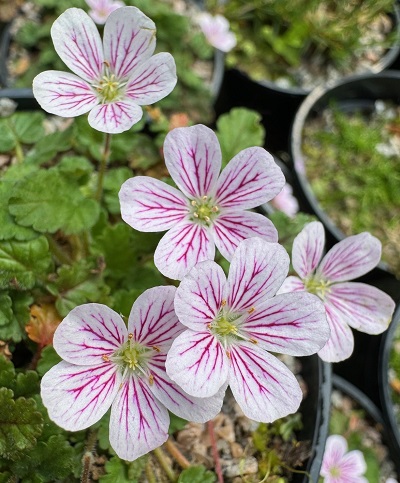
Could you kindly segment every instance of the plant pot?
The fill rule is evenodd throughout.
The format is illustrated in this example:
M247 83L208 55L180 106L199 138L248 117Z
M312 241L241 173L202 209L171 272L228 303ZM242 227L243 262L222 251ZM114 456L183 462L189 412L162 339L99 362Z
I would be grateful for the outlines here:
M326 87L317 87L302 103L295 117L291 133L291 157L295 180L300 195L299 199L301 208L305 211L316 215L324 225L327 237L327 249L345 237L342 231L337 227L316 198L306 173L305 164L305 158L302 148L303 131L305 123L318 115L334 101L339 111L348 112L371 109L374 105L375 101L379 99L392 101L398 104L400 103L400 72L394 71L386 71L379 74L366 74L349 77ZM384 263L380 263L377 268L362 278L362 280L378 286L384 290L396 300L400 297L400 283Z
M394 405L391 387L390 386L389 375L391 351L395 335L399 333L400 327L400 307L398 307L392 322L388 330L384 335L381 342L379 366L379 391L383 416L387 425L390 436L393 441L393 445L396 447L398 456L397 462L399 474L400 472L400 426L399 421L394 412Z
M389 456L393 463L398 474L398 479L400 476L400 452L393 439L390 428L386 423L379 408L361 391L343 378L337 375L333 375L332 379L333 389L341 392L357 403L357 405L360 409L364 410L367 416L380 428L380 432L383 444L387 447Z
M228 111L233 107L241 106L256 110L262 114L267 134L267 145L268 149L277 153L289 151L290 142L288 134L295 115L300 105L312 89L297 87L282 87L273 81L265 80L259 81L253 80L249 74L237 68L227 70L220 98L216 102L216 110L219 115ZM390 67L400 56L400 44L398 40L371 69L371 72L378 73ZM400 7L396 4L393 16L398 39L400 36Z

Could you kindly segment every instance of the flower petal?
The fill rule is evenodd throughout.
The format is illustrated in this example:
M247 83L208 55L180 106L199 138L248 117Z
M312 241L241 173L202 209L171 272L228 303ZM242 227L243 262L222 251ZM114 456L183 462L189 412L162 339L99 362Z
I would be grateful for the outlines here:
M216 263L212 261L206 261L198 264L190 270L190 272L183 279L177 290L175 298L175 311L181 323L193 330L200 331L207 330L207 325L214 320L220 309L224 295L226 283L226 277L221 267Z
M124 100L111 103L98 105L91 110L88 117L89 125L96 130L107 133L114 134L120 133L130 129L135 123L139 122L143 114L142 108L129 99Z
M129 377L122 387L119 391L112 405L110 421L110 430L109 435L111 445L119 457L125 460L132 461L147 453L163 444L168 439L168 431L170 419L167 410L154 396L145 382L139 378Z
M395 307L394 301L385 293L375 287L366 284L353 282L336 283L331 286L325 297L326 302L335 307L345 323L356 329L369 334L379 334L386 330L391 320Z
M222 157L219 143L214 131L203 125L196 125L191 127L187 127L177 128L171 131L166 137L164 145L164 155L167 168L171 176L181 191L187 196L193 198L200 198L206 195L213 196L221 166L221 161Z
M259 237L270 242L278 242L278 233L272 222L266 217L257 213L244 211L242 212L224 213L215 219L213 226L214 240L218 249L224 258L230 260L238 245L242 240L253 237Z
M111 405L118 391L122 379L116 365L108 362L93 366L78 366L62 361L48 371L41 380L41 396L43 403L48 410L50 419L63 428L70 431L78 431L89 427L100 419L107 411Z
M190 395L202 398L214 396L227 380L229 368L229 363L228 358L220 342L213 335L208 332L195 332L189 329L184 332L176 338L169 351L166 362L166 368L168 376L186 392Z
M325 451L323 456L323 460L321 470L321 475L325 477L330 475L330 471L333 466L337 467L344 455L346 454L348 447L346 439L340 435L332 435L327 438L325 447Z
M276 294L280 294L294 292L298 292L298 291L302 292L306 290L303 281L299 278L295 276L288 276L284 281L282 285Z
M359 478L367 469L366 460L365 462L364 456L362 452L358 450L353 450L346 454L343 458L340 465L343 475L348 475L348 477L353 477L357 483L360 481Z
M215 246L207 229L200 225L184 220L168 231L159 242L154 255L154 262L159 271L164 275L172 279L181 280L190 270L195 265L200 262L207 260L213 260L215 255Z
M104 47L104 58L109 64L112 71L118 79L128 79L135 67L150 58L155 50L156 40L156 27L153 21L149 18L136 7L124 7L118 9L111 13L106 22L104 29L103 43Z
M174 88L177 82L176 69L175 61L171 54L167 53L160 53L153 56L146 61L138 65L130 75L130 79L126 88L126 95L133 100L139 105L147 105L152 104L166 97Z
M317 270L317 274L328 280L338 282L351 280L361 276L367 273L371 270L379 263L381 256L381 243L377 238L366 232L360 234L348 237L338 243L326 254Z
M278 167L273 158L265 149L258 147L252 147L241 151L231 160L221 174L218 181L216 197L216 204L223 207L247 209L256 207L270 200L280 192L285 183L285 178L280 168Z
M188 395L176 384L170 379L165 370L165 366L166 354L158 354L150 361L149 366L151 372L153 376L153 382L150 389L156 398L170 411L180 417L190 421L202 423L214 418L220 412L222 405L224 396L226 389L226 385L222 386L216 394L209 398L199 398Z
M317 296L305 292L281 294L262 302L241 326L241 331L257 342L258 347L269 351L297 356L305 356L315 353L324 346L329 337L329 327L326 319L325 308L322 302Z
M144 176L137 176L126 181L122 184L119 194L121 209L121 214L124 221L137 230L147 232L154 232L167 230L176 225L176 223L184 219L189 210L186 198L176 189L159 180Z
M294 269L300 277L304 279L314 271L321 260L325 244L325 232L322 223L316 221L307 224L299 234L294 238L292 253L292 263Z
M86 366L98 364L103 362L102 357L109 355L116 351L127 339L127 330L125 324L120 315L105 305L93 303L79 306L72 310L64 319L56 330L53 341L54 347L60 356L67 361L73 364Z
M148 289L139 296L134 303L129 316L128 325L128 331L133 334L133 339L145 346L150 347L155 347L159 350L167 351L176 337L186 329L179 321L174 309L174 299L176 288L172 286L162 286Z
M287 274L289 266L289 258L287 253L283 247L276 243L270 243L258 238L251 238L241 242L238 247L233 257L231 264L228 278L227 297L227 304L231 309L239 311L249 309L254 306L257 310L257 304L266 299L270 298L275 295L278 289L282 284Z
M327 319L330 329L330 337L325 345L318 353L321 359L327 362L339 362L350 357L354 348L354 338L351 329L343 320L340 313L336 309L335 307L327 303L325 305Z
M98 80L101 76L104 60L101 39L98 30L93 21L83 9L75 8L69 8L54 21L51 30L51 34L56 52L69 69L88 82Z
M45 71L36 76L33 81L33 92L36 99L42 108L49 113L58 115L64 117L74 117L88 112L98 104L98 99L88 83L71 73L55 71Z
M235 399L246 416L256 421L265 422L272 422L280 418L297 411L302 399L302 392L296 378L286 366L275 357L259 348L245 342L231 348L231 371L229 377L229 384Z

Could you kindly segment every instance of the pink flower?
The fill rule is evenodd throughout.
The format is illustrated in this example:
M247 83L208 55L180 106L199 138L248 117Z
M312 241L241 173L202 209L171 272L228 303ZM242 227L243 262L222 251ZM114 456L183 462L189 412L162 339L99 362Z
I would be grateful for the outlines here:
M198 16L198 22L209 44L218 49L226 53L236 46L237 41L234 33L229 30L230 26L228 21L223 15L217 15L213 16L208 13L203 13Z
M212 398L200 400L189 396L170 380L165 371L166 354L173 340L183 329L174 312L173 301L176 289L172 287L156 287L146 291L135 301L130 314L127 328L120 315L102 304L87 304L74 308L57 328L54 338L54 347L63 360L43 376L41 387L41 396L51 419L66 430L76 431L88 428L100 419L111 406L110 429L110 441L119 458L133 460L164 443L168 437L169 417L167 409L181 417L195 421L204 422L214 417L222 406L223 392Z
M299 207L297 199L293 195L293 191L291 186L287 182L283 188L281 192L271 200L271 204L278 210L286 214L287 216L292 217L299 211Z
M155 36L156 30L155 23L135 7L123 7L116 10L108 17L104 29L103 44L95 24L83 10L75 8L68 9L53 23L51 33L55 49L63 61L75 74L57 71L47 71L40 74L33 79L33 92L40 106L48 112L64 117L74 117L89 112L88 121L93 128L108 133L119 133L127 130L141 119L143 112L140 106L154 103L168 95L173 89L177 80L174 58L168 53L160 53L153 56L156 42Z
M322 466L320 475L324 478L324 483L368 483L368 481L363 475L367 468L362 452L357 450L347 452L348 447L345 438L339 435L332 435L328 437L323 458Z
M111 13L117 9L125 6L124 2L117 0L85 0L87 5L92 9L88 12L90 16L97 24L102 25L105 23L108 17Z
M261 205L275 196L281 189L284 183L284 176L270 154L260 147L254 147L243 150L233 158L225 169L219 174L221 166L221 150L216 136L213 131L201 124L192 127L176 128L167 135L164 145L165 162L170 174L180 191L158 180L148 177L137 176L126 181L122 186L119 194L122 218L131 226L139 231L152 232L169 230L160 241L154 256L156 266L164 275L173 279L181 279L197 262L214 259L216 245L222 256L230 260L239 242L246 238L258 236L274 242L278 239L277 231L271 222L262 215L244 210Z
M300 278L293 276L288 277L280 289L280 293L305 290L318 296L324 303L328 321L331 331L331 338L318 354L326 362L337 362L348 358L352 353L354 345L354 339L350 327L371 334L379 334L386 329L391 319L395 306L394 302L387 294L372 286L362 283L347 281L359 277L367 273L377 265L381 256L381 244L378 239L366 232L345 239L338 243L322 258L325 241L324 228L320 222L312 222L307 225L295 239L293 244L292 261L293 266Z
M213 261L205 261L195 266L180 284L175 297L175 310L180 322L188 328L174 340L168 354L166 364L167 373L186 393L200 397L210 397L229 384L236 400L246 416L256 421L271 422L297 410L302 398L302 393L296 378L285 365L267 351L299 356L313 354L325 344L329 334L323 305L317 297L304 293L274 296L287 274L289 266L289 258L283 247L276 243L269 243L257 237L241 241L233 257L227 280L221 267Z

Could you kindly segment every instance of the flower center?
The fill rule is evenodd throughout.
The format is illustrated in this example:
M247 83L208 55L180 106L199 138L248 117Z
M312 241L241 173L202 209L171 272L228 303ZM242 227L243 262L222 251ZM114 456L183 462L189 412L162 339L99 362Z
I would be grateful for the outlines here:
M126 82L123 82L118 79L115 74L111 73L110 66L108 62L104 62L104 74L98 82L92 85L97 92L101 103L104 104L116 101L122 98L124 93L124 87L126 86Z
M153 350L159 350L156 348L150 348L142 345L133 339L133 334L129 334L128 339L123 345L108 358L110 360L118 365L124 377L129 374L135 373L136 375L143 374L149 377L147 366L148 361L153 357Z
M204 196L199 199L193 200L191 202L191 214L193 222L195 220L203 224L208 225L218 216L219 210L218 206L215 205L213 198L208 196Z
M218 335L221 336L227 336L232 334L236 335L238 331L238 330L237 326L233 324L228 320L224 314L220 318L215 321L215 325L213 327L214 332Z
M332 466L329 471L331 476L337 478L341 476L341 472L339 467L335 466Z
M316 295L323 300L324 300L326 293L329 292L330 284L330 282L328 281L310 277L310 278L305 280L304 282L305 288L308 292Z

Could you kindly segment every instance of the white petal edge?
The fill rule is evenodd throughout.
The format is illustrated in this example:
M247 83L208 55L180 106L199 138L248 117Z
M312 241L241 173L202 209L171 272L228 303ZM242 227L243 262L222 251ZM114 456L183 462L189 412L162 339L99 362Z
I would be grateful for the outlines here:
M322 223L316 221L307 224L299 234L294 238L292 253L292 261L293 267L299 276L303 279L312 274L317 267L322 257L325 244L325 232Z
M88 118L89 125L93 128L104 133L117 134L129 130L135 123L139 122L143 115L142 108L129 99L126 99L108 104L101 104L94 107L90 112Z

